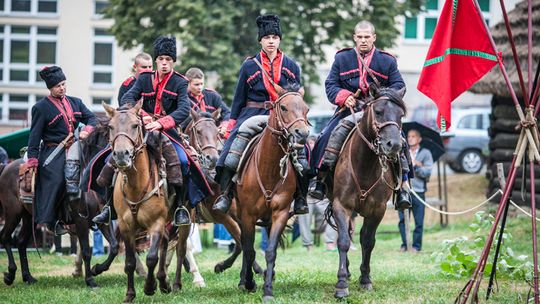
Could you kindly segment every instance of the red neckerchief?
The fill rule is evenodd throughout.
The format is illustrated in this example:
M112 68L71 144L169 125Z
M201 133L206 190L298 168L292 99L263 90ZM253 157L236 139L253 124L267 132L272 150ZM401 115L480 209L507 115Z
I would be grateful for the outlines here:
M273 79L276 84L280 84L279 83L281 76L281 72L283 57L281 50L278 49L277 54L273 61L271 62L266 53L262 50L260 51L261 63L263 67L266 71ZM279 96L271 82L266 78L266 73L262 73L263 75L263 82L266 89L272 102L276 100Z
M363 68L360 60L358 57L361 56L357 49L355 49L357 56L359 71L360 76L359 79L359 88L361 89L365 96L367 96L369 89L369 84L367 80L368 73L367 70L369 67L372 60L375 49L374 45L371 50L366 54L363 57L364 61L367 66L366 68Z
M49 95L48 98L52 103L59 111L63 118L68 128L69 133L72 133L74 129L74 125L75 119L73 112L72 106L71 105L65 96L64 96L60 99Z
M155 93L156 98L155 99L155 103L154 114L161 114L161 102L163 91L168 81L171 77L174 72L175 71L172 71L166 75L165 76L162 81L159 81L158 72L159 71L156 71L154 76L153 83L153 89Z
M189 94L198 102L193 104L196 105L194 106L199 107L199 108L202 112L206 112L206 106L204 98L204 95L202 91L200 95L198 95L198 96L190 92Z

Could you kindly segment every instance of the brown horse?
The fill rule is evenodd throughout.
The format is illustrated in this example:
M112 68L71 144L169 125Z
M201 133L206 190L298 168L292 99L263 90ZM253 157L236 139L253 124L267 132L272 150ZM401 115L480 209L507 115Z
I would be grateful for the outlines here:
M393 192L400 188L401 178L394 172L401 172L399 167L396 171L395 166L399 166L399 154L402 149L401 120L406 111L405 104L397 92L391 89L373 89L371 93L373 97L364 104L364 116L357 124L344 147L336 165L333 183L333 188L329 187L328 196L332 202L332 211L338 230L339 268L337 275L338 279L334 297L341 298L348 296L349 263L347 255L350 245L350 239L354 229L351 214L353 210L365 218L360 233L360 241L362 248L361 276L359 283L360 287L371 290L372 284L370 277L370 264L371 254L375 244L375 236L377 228L385 213L387 201L391 198Z
M220 273L231 267L242 251L240 233L240 226L236 219L236 205L234 202L229 212L225 214L219 211L213 210L212 206L221 192L219 185L213 181L212 172L215 167L219 155L218 151L219 141L218 124L220 109L211 114L204 112L197 112L192 109L191 114L192 122L186 127L185 132L189 136L190 142L190 146L194 148L199 156L199 160L209 182L215 195L209 197L199 204L199 214L202 218L204 222L210 223L210 222L223 224L235 241L235 245L232 255L225 260L217 263L214 268L215 273ZM185 243L178 242L177 249L181 253L185 252ZM253 270L257 273L263 273L261 268L255 261ZM177 266L182 265L182 261L178 261ZM177 275L181 269L177 267ZM180 253L177 257L183 256Z
M28 242L32 234L33 222L32 215L34 207L30 204L22 204L19 199L18 192L18 173L19 167L23 162L22 158L9 163L0 176L0 188L4 191L0 199L0 203L3 207L4 212L5 224L0 234L0 242L6 249L8 257L8 272L4 272L4 283L10 286L13 282L17 270L12 251L12 240L11 236L22 218L23 224L17 239L17 246L21 265L23 281L29 284L35 283L37 280L30 274L26 250ZM101 224L99 228L111 246L111 251L107 260L103 263L97 265L90 269L92 252L89 242L89 228L92 224L90 219L98 213L101 200L94 192L82 194L82 200L71 202L62 202L63 206L69 205L71 211L70 215L73 220L78 238L85 267L85 281L88 287L97 287L94 276L109 268L110 264L114 258L114 250L116 242L114 233L110 233L109 227ZM107 126L99 126L81 143L82 149L82 165L85 166L87 161L107 144ZM77 277L81 272L73 274ZM94 269L102 269L98 272Z
M157 287L154 271L159 261L157 276L161 292L168 293L171 289L166 277L165 266L168 236L164 227L168 221L168 206L166 200L166 194L163 190L166 183L164 179L159 177L158 167L154 158L146 145L146 140L149 134L144 132L142 121L138 114L143 102L139 102L133 108L125 110L117 110L106 104L102 103L110 119L109 126L112 156L119 170L118 176L115 183L113 199L118 218L120 233L125 243L126 252L125 271L128 277L127 291L124 302L132 302L136 295L134 286L135 256L135 239L140 231L146 231L150 236L151 243L146 262L148 268L148 272L143 292L148 295L153 295Z
M272 109L268 120L268 124L261 135L260 140L249 157L236 187L237 212L241 225L241 235L243 254L243 261L239 287L253 292L256 288L252 270L255 259L254 241L256 221L261 218L271 221L272 225L269 230L269 241L265 256L267 264L264 281L264 301L273 299L272 280L274 273L277 246L289 216L289 210L296 187L296 174L290 159L294 149L302 149L309 134L307 115L308 107L300 93L296 92L285 92L273 103L269 103L268 107Z

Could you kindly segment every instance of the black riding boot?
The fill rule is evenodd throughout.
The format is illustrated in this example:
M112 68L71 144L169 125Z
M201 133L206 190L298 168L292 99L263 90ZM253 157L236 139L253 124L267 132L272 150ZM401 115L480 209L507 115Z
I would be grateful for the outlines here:
M114 211L114 208L111 208L113 194L114 192L114 188L110 187L106 187L105 190L105 204L101 211L101 213L95 216L92 220L94 223L99 224L104 224L109 223L109 221L116 218L116 215Z
M309 193L311 197L312 197L318 200L322 200L325 198L326 194L324 180L328 171L327 167L324 165L322 165L316 178L315 184L315 188Z
M403 188L399 190L399 191L396 204L396 210L403 210L412 208L411 197L409 191Z
M223 167L220 175L219 182L221 188L223 192L221 196L219 196L217 200L213 206L213 210L220 211L224 213L227 213L231 205L232 199L232 179L236 172L226 167Z
M183 193L182 188L178 186L175 186L174 188L176 192L175 203L176 209L174 213L173 219L174 219L173 225L178 226L190 225L191 221L189 212L185 206L184 207L182 203Z
M294 195L294 205L293 210L294 214L298 215L305 214L309 213L309 209L307 203L306 198L309 186L309 178L305 176L300 176L299 177L297 173L297 186L296 191Z

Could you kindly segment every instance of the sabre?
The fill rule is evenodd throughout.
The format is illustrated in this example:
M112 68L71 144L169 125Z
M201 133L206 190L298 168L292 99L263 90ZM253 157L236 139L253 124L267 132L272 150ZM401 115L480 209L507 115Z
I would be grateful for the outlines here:
M56 157L61 152L62 152L67 144L73 137L73 133L69 133L69 135L61 142L55 148L52 153L48 156L43 165L43 167L45 167L51 163Z

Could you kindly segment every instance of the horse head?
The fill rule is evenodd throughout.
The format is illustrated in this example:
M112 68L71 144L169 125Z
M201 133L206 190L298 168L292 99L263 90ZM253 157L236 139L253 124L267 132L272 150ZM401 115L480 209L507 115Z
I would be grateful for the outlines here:
M396 91L390 88L376 88L372 86L370 89L370 98L364 106L367 119L363 119L363 129L367 130L368 137L372 142L376 155L383 155L391 159L397 159L401 150L403 145L401 136L402 126L402 119L406 113L406 107L402 99L402 95L400 91Z
M104 103L102 103L107 115L110 119L108 127L109 129L109 140L112 150L112 156L119 169L124 170L131 168L134 164L134 160L137 155L145 146L145 141L143 137L143 128L142 121L139 114L142 104L141 100L132 108L123 107L118 110Z
M297 87L290 87L286 89L273 104L267 104L268 107L273 110L270 115L268 122L268 126L272 132L272 133L281 135L287 139L289 146L295 149L303 149L309 135L309 123L307 118L307 114L309 109L303 98L302 88Z
M186 128L186 134L188 134L190 139L190 145L196 150L199 155L203 168L211 170L215 168L219 156L218 147L219 138L218 127L218 122L221 112L221 108L211 114L206 112L198 112L191 108L191 118L192 120Z

